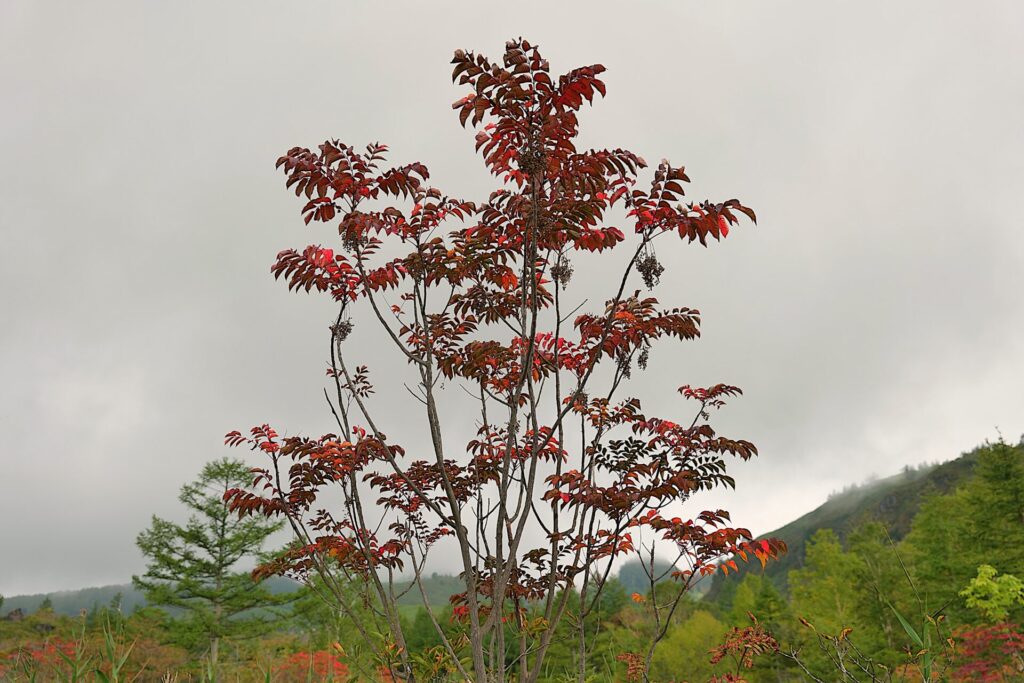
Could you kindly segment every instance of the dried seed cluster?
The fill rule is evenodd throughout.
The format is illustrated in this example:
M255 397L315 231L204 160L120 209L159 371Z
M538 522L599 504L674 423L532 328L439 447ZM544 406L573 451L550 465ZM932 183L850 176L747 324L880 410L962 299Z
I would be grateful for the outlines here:
M641 255L637 262L637 269L640 273L646 287L650 290L660 282L660 278L665 270L664 266L659 262L653 251L649 251Z
M551 267L550 274L553 281L565 290L572 276L574 271L570 261L563 257L556 264Z
M344 341L349 335L353 329L354 326L351 320L343 320L330 327L335 339L338 341Z

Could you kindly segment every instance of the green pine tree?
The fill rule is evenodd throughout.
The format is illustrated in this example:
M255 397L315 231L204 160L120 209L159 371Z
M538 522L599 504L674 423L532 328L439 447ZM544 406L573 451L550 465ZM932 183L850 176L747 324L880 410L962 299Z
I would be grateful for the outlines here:
M976 575L978 566L990 564L1000 573L1020 573L1024 568L1024 445L1010 445L1000 441L980 448L972 477L956 492L946 495L936 495L926 500L913 520L912 527L901 548L910 565L919 591L929 610L942 609L955 624L969 622L977 618L958 594Z
M974 475L963 488L972 526L973 538L978 548L979 560L983 554L985 563L992 564L1001 572L1020 571L1024 566L1024 444L1013 446L1001 440L987 445L982 449Z
M172 612L182 612L183 617L174 621L179 643L196 648L207 647L210 666L216 671L220 644L223 639L258 635L274 628L281 616L271 608L288 600L290 596L274 595L253 581L249 572L239 568L260 556L264 542L282 526L259 517L239 518L229 511L223 499L225 490L250 485L251 471L242 460L223 459L206 464L197 480L182 487L179 499L191 513L187 523L182 525L154 516L150 528L138 535L137 544L149 562L144 576L133 576L133 584L143 591L149 604L171 608Z

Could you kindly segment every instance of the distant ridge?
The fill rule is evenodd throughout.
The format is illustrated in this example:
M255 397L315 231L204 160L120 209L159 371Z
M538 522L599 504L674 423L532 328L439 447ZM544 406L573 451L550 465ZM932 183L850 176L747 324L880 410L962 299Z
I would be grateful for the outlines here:
M764 574L785 592L788 571L803 566L806 542L818 529L831 528L842 538L862 521L875 520L885 523L894 540L899 540L909 531L911 522L924 496L931 492L946 493L956 488L969 476L977 459L977 451L972 451L946 463L917 469L908 469L899 474L834 494L823 505L765 536L782 538L790 549L780 560L767 564ZM143 594L127 583L63 591L5 597L0 616L19 608L26 613L34 613L48 596L55 612L71 616L100 607L109 607L116 602L124 613L146 605ZM433 607L448 605L448 596L461 590L459 580L452 575L433 574L423 578L424 588ZM714 600L726 599L738 583L736 579L717 574L708 589L705 599ZM638 590L637 579L639 564L624 563L620 570L627 591ZM297 588L297 582L279 577L268 580L272 592L286 592ZM412 589L399 602L409 607L421 604L418 590ZM408 586L399 581L399 589Z
M6 615L17 608L28 614L37 611L45 599L49 597L54 613L77 617L83 610L88 612L96 608L112 607L126 613L130 613L136 609L146 605L144 595L130 584L126 583L79 589L26 595L6 596L0 609L0 616ZM282 578L273 578L266 581L269 590L273 593L287 592L295 589L298 584L290 579Z
M118 602L121 612L130 612L146 604L143 595L128 583L54 592L5 597L0 611L5 615L18 608L27 614L35 612L46 598L50 598L54 613L73 616L77 615L83 610L89 611L96 607L117 607Z

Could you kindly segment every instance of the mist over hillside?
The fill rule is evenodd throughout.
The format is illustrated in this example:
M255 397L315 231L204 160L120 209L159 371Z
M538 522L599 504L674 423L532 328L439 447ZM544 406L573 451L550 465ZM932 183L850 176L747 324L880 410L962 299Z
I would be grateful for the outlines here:
M824 504L784 526L763 535L758 538L779 538L786 542L788 550L781 558L765 566L764 573L785 594L787 587L788 573L803 566L807 541L820 529L833 529L842 540L857 526L870 520L883 523L894 542L901 540L909 531L914 516L925 498L930 495L950 493L969 477L977 460L978 448L947 462L915 468L907 467L898 474L849 487L831 495ZM706 598L714 601L727 596L739 584L740 577L716 574Z

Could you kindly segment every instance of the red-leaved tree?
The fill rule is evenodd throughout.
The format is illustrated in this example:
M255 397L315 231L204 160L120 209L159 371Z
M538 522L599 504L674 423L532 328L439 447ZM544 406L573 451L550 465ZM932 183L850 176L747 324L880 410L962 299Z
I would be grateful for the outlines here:
M726 457L751 458L754 444L721 436L708 424L710 411L741 391L730 385L678 389L695 406L680 417L656 417L625 391L633 368L644 369L654 342L698 338L700 312L686 307L666 308L651 294L663 270L653 247L673 239L706 244L725 238L742 214L754 220L754 212L736 200L691 202L683 198L687 174L665 160L656 166L649 184L639 181L645 160L624 149L577 149L578 110L605 92L601 65L584 66L554 77L536 46L522 39L509 42L500 61L460 50L455 53L453 79L469 92L453 105L461 123L478 129L474 141L498 187L483 202L466 201L431 186L422 162L387 168L381 143L358 149L332 139L315 150L295 147L277 161L303 205L303 219L337 225L339 244L281 251L271 271L292 289L324 293L339 304L331 332L328 398L338 431L318 437L281 437L269 424L228 434L226 443L261 451L270 463L255 470L255 489L229 491L230 506L241 514L283 516L298 539L288 552L259 571L310 579L350 616L395 681L417 679L396 606L396 579L402 572L427 603L420 577L433 547L444 547L458 558L463 590L450 598L463 635L454 637L435 620L450 666L463 680L536 681L559 622L574 624L581 681L587 670L587 620L617 559L634 552L652 559L655 541L671 551L677 588L658 592L657 575L645 603L653 612L658 628L647 651L624 654L644 673L686 588L704 574L737 569L732 556L767 561L785 549L780 541L752 541L748 530L730 527L728 512L712 509L687 518L672 515L692 494L734 484L726 472ZM375 348L374 361L408 369L407 385L423 409L418 419L403 415L401 429L420 424L424 436L402 445L385 435L394 432L374 403L369 367L350 357L354 320L379 324L394 356ZM582 295L571 286L573 263L609 250L621 254L622 268ZM475 423L477 436L467 443L453 442L452 423ZM366 605L352 604L352 581L365 584ZM320 509L331 489L341 505ZM465 412L465 391L471 395L476 417ZM376 626L357 613L368 608Z

